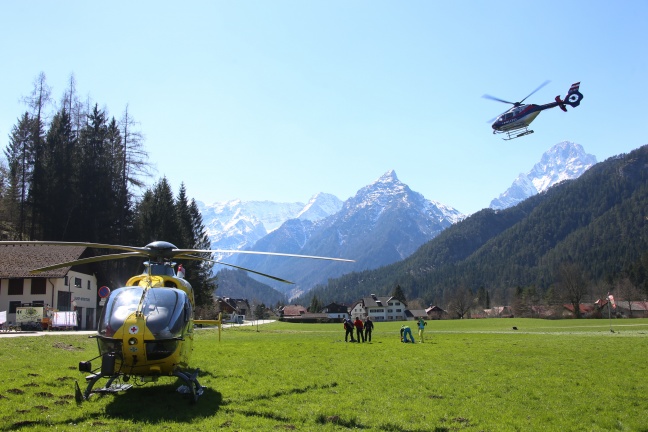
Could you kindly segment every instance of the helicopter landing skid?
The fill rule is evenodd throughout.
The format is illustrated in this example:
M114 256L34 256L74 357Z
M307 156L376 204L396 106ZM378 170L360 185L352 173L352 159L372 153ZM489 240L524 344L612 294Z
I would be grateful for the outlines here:
M497 132L500 133L504 133L508 136L505 138L502 139L504 140L510 140L534 133L534 131L530 130L526 127L521 127L523 128L512 129L512 130Z
M77 381L75 384L75 398L78 403L89 399L93 393L105 394L108 393L115 393L128 390L134 385L130 384L118 383L113 384L114 381L121 376L120 374L109 377L104 387L93 390L94 386L98 380L106 376L99 374L93 374L85 377L88 384L85 391L82 394Z
M191 395L192 403L196 403L198 399L204 392L204 387L200 385L197 379L200 370L196 369L193 373L189 374L190 373L177 370L172 374L181 379L185 382L185 385L180 386L177 390L179 393Z

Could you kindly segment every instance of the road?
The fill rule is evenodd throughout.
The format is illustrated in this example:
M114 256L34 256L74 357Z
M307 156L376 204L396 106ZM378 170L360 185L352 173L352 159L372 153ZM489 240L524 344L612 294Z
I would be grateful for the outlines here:
M50 336L73 335L93 335L97 334L96 330L88 331L60 331L54 330L52 331L21 331L17 332L13 331L8 332L0 331L0 338L28 336ZM273 320L254 320L252 321L245 321L241 324L223 323L223 327L224 329L232 327L251 326L267 324L275 321ZM201 330L197 326L196 330ZM206 327L203 329L208 329L211 327Z

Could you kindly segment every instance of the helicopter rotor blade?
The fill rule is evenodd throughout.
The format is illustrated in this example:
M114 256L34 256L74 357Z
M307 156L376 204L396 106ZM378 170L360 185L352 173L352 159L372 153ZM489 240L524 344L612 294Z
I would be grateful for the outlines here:
M281 282L289 284L293 284L295 283L275 276L260 272L247 268L231 264L213 260L190 255L183 255L181 256L177 256L177 258L182 259L194 260L201 261L205 261L213 263L227 266L242 270L249 272L275 280Z
M217 250L179 249L170 243L164 242L155 242L151 243L145 247L138 247L97 243L75 242L51 241L0 241L0 245L27 245L80 246L89 248L106 249L112 249L133 252L145 257L150 257L160 259L173 259L181 255L195 253L231 253L252 254L278 256L347 262L356 262L353 260L339 258L270 252L231 250ZM117 257L108 259L120 259Z
M98 243L76 242L52 241L1 241L0 244L5 245L34 245L57 246L80 246L88 248L107 249L111 249L138 252L146 254L147 250L146 248L128 246L105 244Z
M229 250L207 250L185 249L178 249L179 255L186 253L228 253L264 255L273 256L279 256L300 258L313 259L347 262L354 262L356 261L348 259L318 256L295 254L273 252L253 251Z
M75 260L63 263L61 263L36 269L30 270L30 273L34 274L56 269L78 265L91 263L105 261L127 258L132 257L148 257L144 254L139 252L126 252L128 253L103 255L99 256Z
M551 82L550 80L547 80L544 82L539 86L523 99L519 102L520 104L526 100L529 97Z
M482 95L482 99L483 98L491 100L509 104L514 105L517 103L513 102L512 102L501 99L487 94Z

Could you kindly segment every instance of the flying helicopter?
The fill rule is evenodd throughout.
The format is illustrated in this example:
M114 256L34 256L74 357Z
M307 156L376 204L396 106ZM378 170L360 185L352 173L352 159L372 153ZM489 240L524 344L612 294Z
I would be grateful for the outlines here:
M108 297L100 317L96 335L90 336L97 340L99 355L87 361L80 362L78 368L80 372L89 373L86 377L87 386L82 393L77 381L75 385L75 397L78 403L88 399L94 393L114 393L132 388L131 379L136 383L156 382L161 377L177 377L184 383L177 391L190 395L192 402L196 402L204 390L198 380L199 369L190 369L189 362L193 345L194 325L205 324L218 324L219 338L222 321L220 314L218 320L194 320L194 294L191 285L184 278L184 271L181 265L176 269L174 260L190 260L207 261L240 269L286 283L293 283L281 278L242 267L201 257L199 253L245 253L347 262L354 262L347 259L291 254L253 251L181 249L166 241L155 241L143 247L126 246L92 243L44 241L1 241L0 245L36 245L81 246L89 248L117 250L121 252L64 262L32 270L34 274L50 270L83 264L136 257L148 259L144 262L145 272L130 278L124 286L111 291L103 286L99 293ZM96 383L103 378L108 380L102 388L92 390ZM101 366L94 369L91 362L101 357Z
M543 105L529 104L522 104L525 100L549 83L551 81L546 81L538 87L523 99L518 102L510 102L487 94L483 95L484 98L513 105L513 107L503 113L496 118L489 121L492 122L493 134L505 133L507 137L503 140L509 140L517 138L533 133L535 131L527 129L531 122L544 110L559 107L562 111L567 112L566 104L575 107L579 106L583 96L579 91L580 82L572 84L564 99L561 99L559 95L555 97L555 101Z

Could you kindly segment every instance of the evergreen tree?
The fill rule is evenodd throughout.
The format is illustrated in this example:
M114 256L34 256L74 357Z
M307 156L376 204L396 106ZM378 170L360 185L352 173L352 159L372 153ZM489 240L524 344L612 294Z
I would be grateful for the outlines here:
M72 128L70 117L65 107L54 116L45 140L45 150L43 160L44 178L48 180L40 187L44 192L41 204L41 209L47 216L42 222L43 239L50 240L66 240L66 236L69 232L70 227L74 226L80 221L73 218L74 214L73 210L75 199L78 193L78 185L76 178L78 168L75 163L76 141Z
M4 152L8 166L8 191L4 198L10 225L14 227L15 237L22 240L27 238L26 223L28 210L27 205L27 198L32 176L33 161L32 152L32 134L34 129L32 125L33 119L26 111L13 128L9 139L9 143Z
M319 313L322 309L323 307L318 298L315 294L311 300L310 307L309 305L308 311L312 313Z
M181 239L178 233L176 210L173 194L167 180L164 176L153 188L146 191L138 205L137 215L137 232L139 239L138 243L144 245L154 241L161 240L168 241L178 246L177 242Z
M396 286L391 295L393 297L406 304L407 302L405 295L400 285L396 285Z
M209 261L194 261L197 268L191 270L196 273L192 278L196 302L199 305L206 305L213 302L213 296L217 286L216 281L216 277L212 276L214 263ZM211 249L211 243L203 223L201 215L195 200L192 199L189 207L189 211L191 218L192 236L194 242L192 248L200 250L207 250ZM206 259L212 259L212 253L205 252L195 254Z

